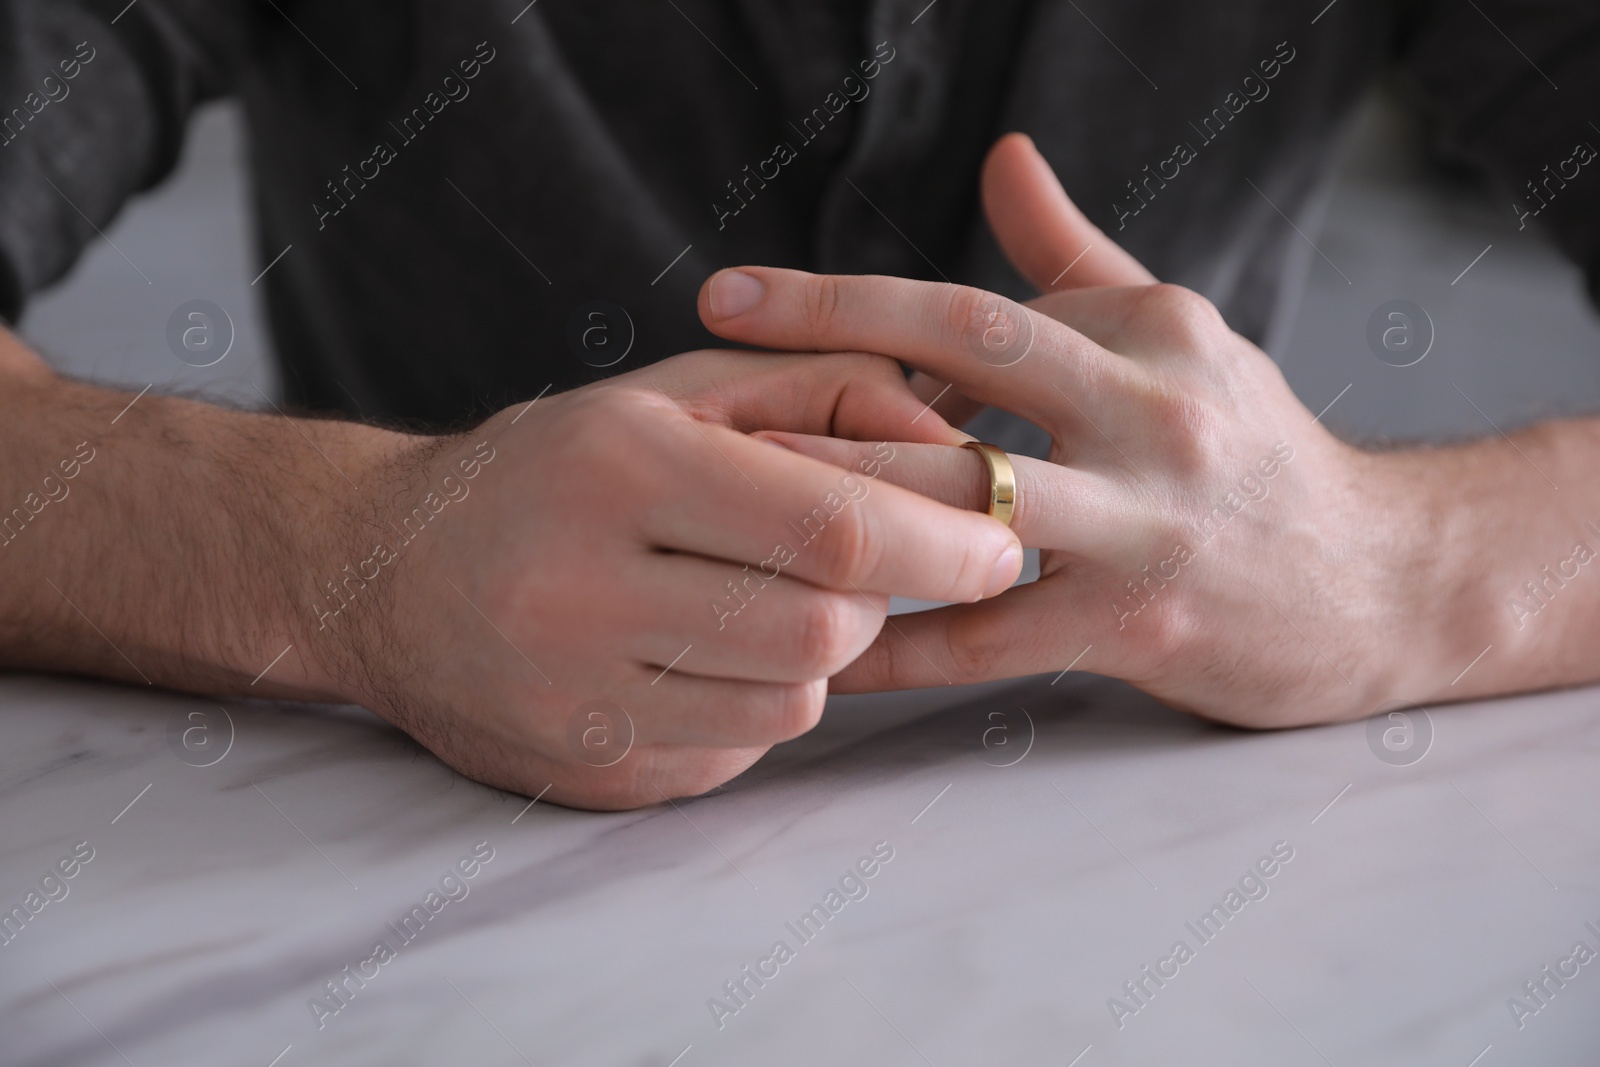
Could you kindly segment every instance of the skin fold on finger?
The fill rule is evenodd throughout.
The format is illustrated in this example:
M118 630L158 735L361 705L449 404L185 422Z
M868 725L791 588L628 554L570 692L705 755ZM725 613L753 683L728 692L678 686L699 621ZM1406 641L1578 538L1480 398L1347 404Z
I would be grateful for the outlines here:
M777 683L803 683L825 679L853 661L876 638L888 606L888 597L826 590L777 572L676 553L655 553L643 557L624 586L634 591L625 610L635 627L623 651L659 671L669 667L677 675Z
M1071 200L1030 137L1018 132L1001 137L988 153L981 176L982 199L988 221L996 239L1014 267L1043 293L1067 287L1149 285L1157 280L1140 263L1092 224Z
M882 352L943 381L973 399L1002 407L1045 426L1060 413L1056 387L1092 401L1103 391L1127 382L1136 372L1130 364L1062 324L997 295L965 287L881 276L817 275L782 268L742 267L720 271L701 289L701 317L709 329L733 340L791 350Z
M1126 498L1111 484L1096 475L1025 456L1010 456L1017 480L1017 499L1010 527L1025 546L1090 556L1116 550L1139 523ZM885 468L883 477L899 486L965 510L987 512L991 480L982 457L970 449L936 445L896 444L896 464ZM818 436L765 431L758 436L821 461L849 470L874 446Z
M662 497L640 517L640 534L650 545L781 573L829 589L950 601L969 601L1004 591L1022 570L1021 547L1014 534L988 517L952 508L881 479L882 472L896 460L898 445L880 442L875 455L848 471L720 426L667 422L673 433L658 449L675 469L672 482L693 490Z

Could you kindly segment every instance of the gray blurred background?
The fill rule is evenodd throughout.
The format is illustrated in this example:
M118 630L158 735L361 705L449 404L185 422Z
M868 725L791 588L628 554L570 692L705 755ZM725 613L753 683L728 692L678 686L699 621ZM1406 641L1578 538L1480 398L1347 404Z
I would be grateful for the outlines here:
M1419 124L1391 97L1375 93L1356 124L1318 221L1296 220L1316 248L1291 335L1274 357L1305 404L1315 413L1339 397L1323 421L1346 436L1364 440L1456 437L1494 432L1553 414L1600 411L1600 322L1583 294L1580 275L1532 226L1519 233L1509 197L1427 163ZM254 280L279 249L256 250L249 219L240 119L236 106L212 105L196 118L178 174L127 209L63 283L32 301L21 323L22 333L64 372L138 389L147 386L254 406L276 392ZM206 299L225 309L236 331L232 349L216 366L200 369L175 359L167 343L167 320L181 303ZM1437 334L1422 362L1402 369L1377 359L1367 341L1367 322L1377 307L1393 299L1408 299L1426 310Z

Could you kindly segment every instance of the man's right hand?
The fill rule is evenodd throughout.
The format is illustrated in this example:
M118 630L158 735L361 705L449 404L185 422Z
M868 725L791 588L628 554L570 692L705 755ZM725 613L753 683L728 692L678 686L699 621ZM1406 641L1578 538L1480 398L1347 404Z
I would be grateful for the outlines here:
M703 792L738 774L771 746L816 724L829 678L868 648L882 626L888 595L967 602L1005 590L1022 567L1016 536L987 516L947 506L875 477L895 460L893 443L850 473L746 435L756 429L950 445L962 438L910 392L897 365L881 357L700 352L502 412L460 438L415 438L343 423L231 412L149 395L111 426L127 396L53 378L9 336L0 348L0 453L23 459L0 470L5 502L28 494L38 466L87 436L102 457L71 485L77 491L0 550L0 655L9 666L102 674L185 689L356 702L397 724L460 772L499 787L582 807L625 808Z
M830 677L866 650L882 627L889 594L967 602L1004 591L1018 576L1022 557L1014 535L985 515L944 506L875 476L895 459L891 443L850 473L747 436L744 431L801 423L846 437L951 442L955 434L911 395L897 366L876 356L775 357L705 351L505 412L429 458L390 512L378 509L377 538L425 515L422 493L466 492L397 555L391 592L369 623L354 620L359 663L384 681L360 692L363 703L396 722L459 771L495 785L586 807L628 807L704 792L741 772L773 744L807 732L819 719Z

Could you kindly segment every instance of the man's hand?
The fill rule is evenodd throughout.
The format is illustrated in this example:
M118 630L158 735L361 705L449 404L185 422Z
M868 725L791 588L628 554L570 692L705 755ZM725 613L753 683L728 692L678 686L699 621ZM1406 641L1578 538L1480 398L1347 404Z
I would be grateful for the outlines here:
M1504 636L1504 620L1480 603L1437 625L1464 586L1440 574L1443 543L1461 534L1461 509L1447 494L1461 461L1366 453L1339 442L1297 401L1270 358L1228 328L1211 304L1191 291L1160 284L1081 218L1024 138L998 146L984 184L991 221L1017 267L1044 289L1080 254L1075 287L1021 305L976 289L882 277L815 276L785 269L741 268L716 274L701 293L702 320L724 338L791 350L858 350L890 354L967 397L1015 412L1048 430L1055 441L1049 463L1014 458L1020 483L1014 527L1026 544L1043 548L1041 580L989 601L905 616L833 683L839 691L963 683L1075 666L1129 680L1169 702L1216 719L1252 726L1283 726L1363 716L1390 700L1419 700L1441 693L1474 653ZM943 501L981 509L988 496L981 457L948 447L906 445L888 477ZM864 452L845 442L776 433L787 447L846 467ZM1504 451L1481 458L1485 477L1504 482L1517 475L1515 457Z
M879 356L783 357L702 351L504 412L460 438L419 438L341 422L230 412L180 399L120 393L58 379L11 335L0 335L0 662L11 668L59 670L204 692L361 703L402 727L455 768L490 784L572 805L619 809L702 792L739 773L771 745L810 729L820 715L828 678L857 657L878 634L889 594L972 602L1010 586L1023 562L1016 536L989 518L955 509L887 482L903 444L884 445L847 472L746 435L764 428L928 444L960 437L910 392L896 364Z
M868 446L846 471L745 435L745 431L786 425L821 434L948 443L959 436L915 399L892 361L870 356L774 357L707 351L501 413L453 446L432 451L391 512L375 516L379 538L417 507L421 489L464 483L462 463L482 468L445 528L418 539L381 611L355 623L357 662L383 680L359 694L366 705L392 718L448 762L472 777L530 794L553 782L552 799L586 807L632 807L705 791L741 772L772 745L808 731L820 718L829 678L857 658L882 629L889 594L972 601L1007 589L1022 568L1016 536L994 521L897 487L887 478L906 444Z

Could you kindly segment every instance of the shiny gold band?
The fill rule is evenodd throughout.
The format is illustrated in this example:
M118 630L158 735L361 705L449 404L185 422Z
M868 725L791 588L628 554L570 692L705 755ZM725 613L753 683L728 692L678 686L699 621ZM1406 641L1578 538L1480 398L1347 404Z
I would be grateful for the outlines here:
M1014 513L1016 495L1016 482L1014 468L1007 454L1001 448L982 442L972 441L963 443L960 447L976 451L982 455L989 472L991 482L989 514L1009 527Z

